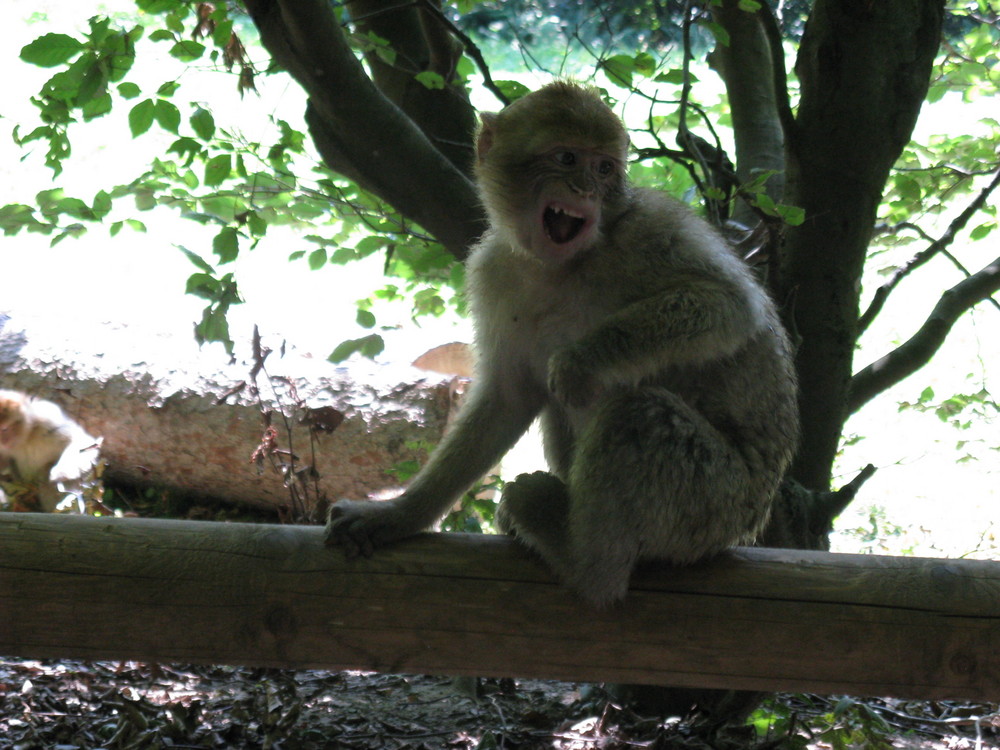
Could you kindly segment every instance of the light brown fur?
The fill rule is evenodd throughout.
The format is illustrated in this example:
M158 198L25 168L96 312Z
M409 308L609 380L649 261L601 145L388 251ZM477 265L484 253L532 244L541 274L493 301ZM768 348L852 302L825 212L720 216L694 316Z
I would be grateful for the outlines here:
M541 416L550 473L523 475L507 485L498 512L498 524L538 552L563 580L589 601L601 606L624 597L633 566L641 559L658 558L684 565L754 538L768 518L774 492L795 449L797 434L796 388L788 343L773 305L752 274L717 233L678 202L658 192L632 187L625 177L627 136L620 122L592 89L556 82L524 98L497 115L484 115L478 142L477 177L492 226L473 251L467 269L469 301L476 324L477 370L473 388L455 425L402 497L384 503L340 501L331 508L327 542L357 554L428 527Z
M37 495L42 510L53 511L62 496L57 484L78 479L91 469L96 458L96 451L87 451L98 442L67 415L54 403L9 390L0 390L0 474L6 474L18 484L32 486Z

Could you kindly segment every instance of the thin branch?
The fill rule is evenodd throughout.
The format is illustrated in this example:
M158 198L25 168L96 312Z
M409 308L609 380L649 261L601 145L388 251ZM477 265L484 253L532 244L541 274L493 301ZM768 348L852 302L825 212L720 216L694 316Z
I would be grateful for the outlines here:
M432 15L448 29L454 36L460 40L467 54L474 60L484 79L484 86L493 93L504 106L510 105L510 100L495 83L491 76L489 68L478 46L449 19L445 15L439 7L429 0L420 0L419 4L424 10Z
M788 79L785 62L781 31L774 14L766 3L761 3L757 14L768 42L771 58L771 69L773 80L773 87L776 98L777 114L786 139L794 146L796 133L796 122L791 106L788 90Z
M896 349L854 375L851 381L847 401L847 413L853 414L874 397L918 370L930 360L944 342L953 325L962 314L1000 290L1000 256L989 265L943 293L930 315L921 327L911 338Z
M918 253L905 264L896 270L886 282L876 290L868 308L858 321L858 336L866 330L881 311L889 295L906 276L938 254L947 254L946 249L955 239L957 235L968 223L974 215L980 211L993 191L1000 185L1000 170L996 170L992 180L966 208L950 223L946 231L925 249ZM957 264L961 270L961 264Z

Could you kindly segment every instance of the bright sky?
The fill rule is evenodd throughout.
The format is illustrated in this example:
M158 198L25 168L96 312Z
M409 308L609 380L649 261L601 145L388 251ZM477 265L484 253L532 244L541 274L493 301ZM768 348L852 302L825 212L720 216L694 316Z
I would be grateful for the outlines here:
M913 401L928 384L939 396L976 390L993 373L995 397L998 392L1000 313L987 306L965 317L931 365L872 404L849 423L847 432L866 436L858 445L847 449L841 467L845 482L869 461L880 469L839 525L842 530L866 525L870 505L884 506L890 519L911 529L888 549L899 552L913 545L920 554L966 554L975 549L998 515L998 420L961 433L929 416L897 411L896 401ZM200 356L191 336L191 323L200 316L201 302L183 294L184 281L194 268L174 246L180 243L207 256L213 230L200 229L168 210L136 215L151 227L145 236L124 231L113 240L97 227L82 241L68 240L49 250L48 238L26 235L3 239L3 277L18 280L3 291L0 309L13 309L60 328L88 329L94 321L114 321L170 335L173 343L186 356ZM303 263L289 264L284 258L304 244L291 233L273 232L254 252L241 257L235 269L247 303L232 314L233 335L239 343L248 339L255 321L275 344L282 338L322 359L340 340L360 335L354 321L353 301L378 281L380 260L358 267L310 272ZM23 105L50 73L18 62L20 47L46 31L72 32L100 9L134 7L124 0L103 4L70 0L8 0L8 23L0 27L0 63L5 71L5 119L0 124L0 204L28 199L36 191L54 186L39 154L23 155L6 135L17 122L34 127L34 111ZM72 135L75 154L57 183L87 200L101 187L127 180L150 151L148 143L134 143L122 123L114 133L104 125L79 128ZM238 98L231 78L220 76L181 78L180 103L197 84L220 120L227 115L254 139L266 137L267 114L275 111L290 122L300 117L304 103L296 85L261 77L261 97ZM946 263L914 277L893 294L893 303L867 341L902 341L909 337L930 310L942 287L961 279ZM424 322L418 332L402 310L395 316L403 331L391 339L385 358L405 362L437 344L470 339L466 324ZM918 133L946 132L958 108L953 102L925 111ZM976 269L996 254L996 243L980 243L967 265ZM980 460L958 464L954 444L961 439L973 441L967 449ZM884 344L863 349L856 358L859 368L884 353ZM834 541L841 550L858 549L857 537L841 534ZM531 456L509 471L539 468L537 456ZM977 116L961 110L963 133ZM51 21L26 24L18 21L47 16ZM167 77L159 67L157 83Z

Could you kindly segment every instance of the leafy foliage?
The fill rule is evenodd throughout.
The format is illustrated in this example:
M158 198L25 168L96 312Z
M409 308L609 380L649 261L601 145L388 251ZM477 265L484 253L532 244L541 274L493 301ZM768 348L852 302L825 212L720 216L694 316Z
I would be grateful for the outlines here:
M215 260L194 249L180 248L196 267L186 289L208 303L194 333L200 343L220 342L232 349L226 314L241 299L235 274L220 270L263 240L271 227L291 227L310 232L302 239L314 249L291 251L289 260L304 259L312 270L384 253L386 275L393 280L361 301L367 328L378 328L370 308L375 300L410 301L415 315L440 315L455 302L454 292L440 292L441 284L454 288L461 283L462 270L441 246L392 208L352 182L320 165L302 126L271 116L270 141L248 139L234 122L233 113L213 110L191 87L190 100L184 101L186 66L238 68L236 82L241 92L253 91L256 74L237 31L246 34L246 22L230 17L225 6L137 0L143 22L124 30L105 18L94 18L82 38L56 33L44 34L22 49L23 62L58 69L32 101L43 124L26 133L15 127L15 142L26 147L36 140L47 143L46 164L57 178L70 154L73 129L100 117L124 114L132 137L166 145L130 183L103 188L90 200L67 195L59 187L37 194L34 203L0 206L0 227L7 236L23 230L51 235L54 243L84 234L91 223L105 223L113 236L124 228L145 232L145 223L123 207L129 198L139 213L166 206L179 212L185 219L218 229L209 249ZM330 359L337 362L356 352L375 357L383 348L381 336L377 332L335 347ZM159 82L131 77L138 44L145 55L161 60L171 77Z

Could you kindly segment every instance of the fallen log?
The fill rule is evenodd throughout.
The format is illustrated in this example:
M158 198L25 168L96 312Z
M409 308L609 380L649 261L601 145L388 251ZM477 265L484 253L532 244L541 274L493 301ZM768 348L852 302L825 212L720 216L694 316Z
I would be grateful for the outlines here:
M429 533L384 549L370 559L348 560L338 551L323 548L319 527L58 516L41 514L0 514L0 654L22 657L168 661L393 672L532 677L575 681L665 684L696 687L1000 701L1000 562L849 555L820 552L741 548L686 570L651 564L638 571L626 601L601 612L585 606L559 585L540 562L507 537Z

